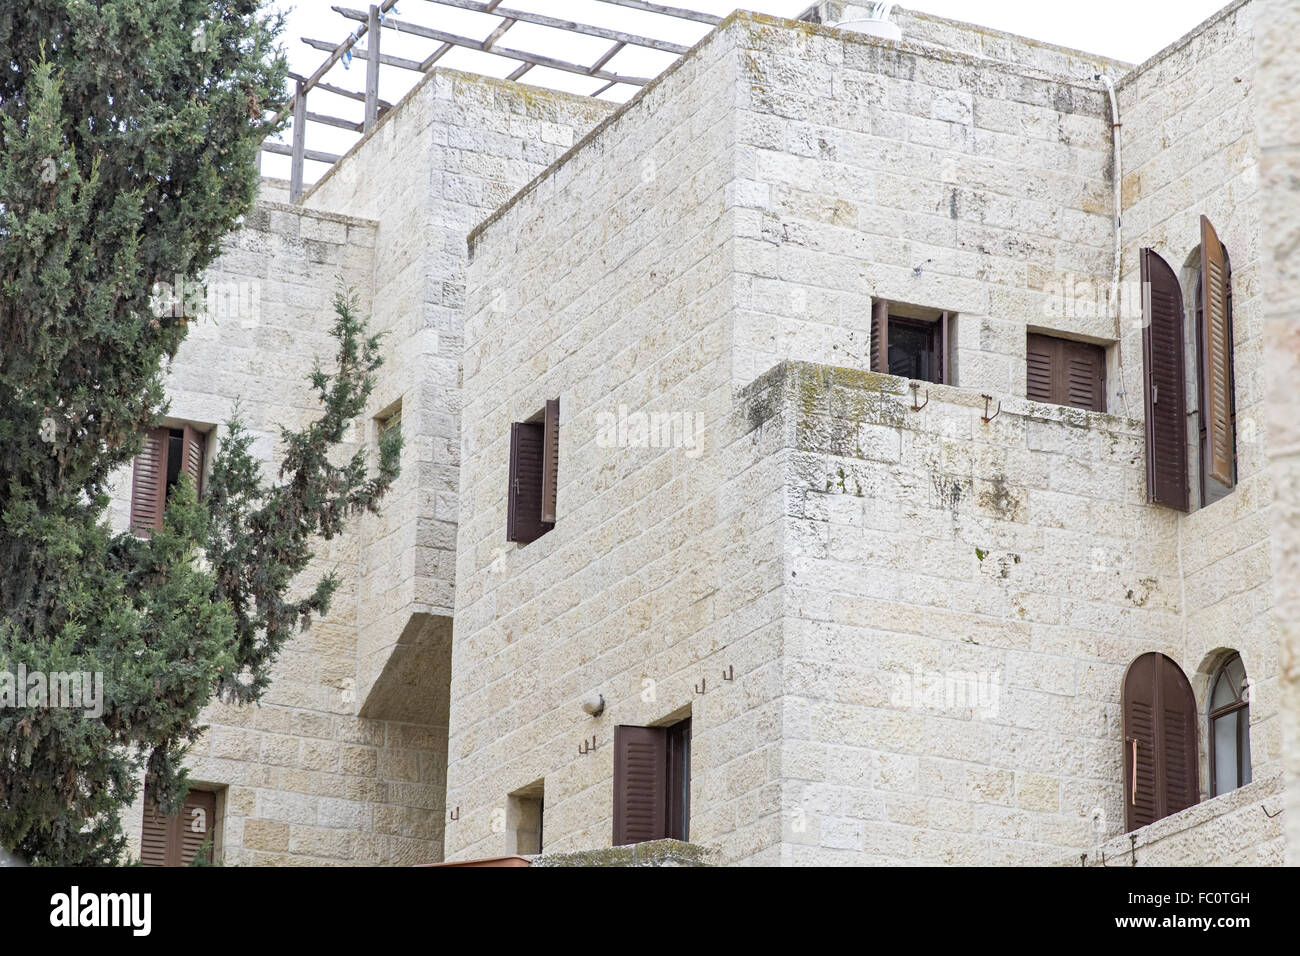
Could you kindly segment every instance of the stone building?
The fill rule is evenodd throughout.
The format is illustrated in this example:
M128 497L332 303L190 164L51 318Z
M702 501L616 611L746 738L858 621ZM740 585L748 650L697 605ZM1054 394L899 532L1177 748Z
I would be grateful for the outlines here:
M273 179L206 279L240 305L197 326L171 367L169 427L212 452L236 401L271 467L277 426L311 418L305 374L328 350L329 298L342 281L386 336L386 364L353 448L396 425L406 438L400 483L387 504L317 556L344 579L330 615L293 640L260 707L211 706L190 774L213 799L212 836L226 864L417 863L590 850L659 837L687 838L725 864L1097 864L1116 856L1151 865L1300 863L1296 477L1294 288L1296 67L1272 17L1300 26L1295 3L1239 0L1138 67L916 12L896 12L901 41L851 29L857 10L830 0L795 22L736 12L625 106L436 67L297 203ZM113 520L130 523L132 474L119 480ZM143 808L131 814L136 849L149 840ZM529 449L555 459L530 472Z

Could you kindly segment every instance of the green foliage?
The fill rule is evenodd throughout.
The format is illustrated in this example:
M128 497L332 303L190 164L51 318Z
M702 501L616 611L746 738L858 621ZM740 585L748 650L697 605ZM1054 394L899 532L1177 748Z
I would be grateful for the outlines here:
M200 732L199 712L217 693L239 703L259 698L277 652L293 631L326 610L336 582L327 576L299 600L288 600L290 582L308 567L313 541L340 533L348 516L375 508L397 473L398 443L386 442L373 478L360 455L335 466L330 455L367 399L380 358L348 294L336 300L336 367L312 376L323 409L318 420L297 431L283 431L284 463L275 481L262 473L239 421L229 422L202 501L186 478L170 494L162 528L149 537L112 533L106 521L108 479L140 450L143 432L164 414L163 369L185 337L184 319L150 312L153 285L200 277L255 196L255 155L279 106L287 68L274 43L281 19L260 10L261 0L25 0L0 9L0 331L0 671L103 673L103 717L65 708L0 706L0 844L39 864L119 863L124 845L118 814L136 797L141 770L165 809L177 807L187 787L181 760Z

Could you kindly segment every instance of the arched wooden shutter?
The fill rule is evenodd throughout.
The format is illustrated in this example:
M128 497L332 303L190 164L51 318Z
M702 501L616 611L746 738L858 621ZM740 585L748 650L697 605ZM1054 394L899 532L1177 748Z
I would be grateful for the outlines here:
M182 472L190 476L194 483L197 493L201 493L204 474L204 452L206 436L187 423L183 430L183 457L181 465Z
M887 300L878 299L873 301L870 338L871 360L871 371L876 372L889 373L888 349L888 339L889 335L888 326L889 304Z
M1181 289L1176 274L1166 261L1151 249L1141 249L1141 272L1143 295L1147 494L1148 501L1185 511L1189 508L1188 456L1186 426L1186 377L1184 343L1184 315Z
M148 532L161 527L165 499L167 468L167 452L169 440L169 430L165 428L153 428L146 433L144 447L134 460L132 483L130 524L133 530Z
M1195 699L1190 686L1178 665L1163 654L1149 653L1137 658L1130 666L1124 680L1123 701L1124 792L1126 828L1131 831L1198 803Z
M1232 333L1229 288L1229 278L1224 250L1216 232L1206 217L1201 216L1201 231L1202 283L1204 362L1204 410L1208 430L1207 471L1208 475L1228 487L1235 485L1235 457Z
M620 725L615 727L614 744L615 749L614 760L613 845L623 845L668 838L668 730L663 727L644 727Z
M543 424L543 448L544 454L541 496L541 522L555 524L556 518L559 442L558 436L559 399L551 399L546 402Z

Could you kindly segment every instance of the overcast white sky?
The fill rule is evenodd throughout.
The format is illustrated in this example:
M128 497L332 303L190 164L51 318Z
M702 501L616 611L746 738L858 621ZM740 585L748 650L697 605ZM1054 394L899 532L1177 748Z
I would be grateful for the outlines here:
M912 0L905 7L978 24L1135 63L1146 59L1223 7L1229 0ZM504 6L692 45L709 31L708 25L670 19L593 0L504 0ZM370 0L275 0L274 6L289 13L285 42L293 71L309 75L329 55L299 41L303 35L337 44L359 24L333 11L333 5L365 11ZM609 41L569 34L519 22L502 39L499 45L548 54L580 64L592 63L609 48ZM428 0L400 0L391 17L471 37L484 38L502 21L497 17L446 7ZM776 15L795 16L811 6L812 0L658 0L662 3L723 15L738 7ZM443 65L494 76L507 76L519 63L471 50L455 49L438 61ZM605 68L626 75L654 76L672 61L673 56L629 47ZM580 93L591 93L602 84L586 77L535 67L524 81ZM384 30L383 52L421 61L438 47L435 41ZM314 122L309 125L308 147L341 154L358 137ZM361 105L348 99L317 91L309 98L310 110L360 120ZM415 72L385 66L381 73L381 97L394 103L419 79ZM365 61L353 60L348 70L336 65L327 81L356 91L364 88ZM287 177L288 158L263 155L263 173ZM634 94L634 88L619 85L603 96L619 102ZM307 180L314 180L325 168L308 162Z

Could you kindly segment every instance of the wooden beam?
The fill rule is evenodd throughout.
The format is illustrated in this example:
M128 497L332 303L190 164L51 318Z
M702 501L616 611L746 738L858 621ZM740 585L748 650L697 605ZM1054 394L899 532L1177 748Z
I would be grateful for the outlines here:
M715 15L687 9L668 6L642 0L598 0L604 3L682 19L691 20L715 26L721 23L724 18Z
M328 92L357 101L365 102L365 93L350 90L327 83L322 81L317 83L314 88L323 91ZM377 104L380 111L391 109L392 104L387 101L379 99Z
M652 80L648 77L624 76L600 70L592 72L593 67L580 65L550 57L502 47L494 47L489 52L495 55L553 69L630 85L644 86ZM455 34L389 18L383 22L383 26L403 32L448 44L484 52L483 42ZM360 11L334 6L332 10L352 20L366 16ZM391 65L400 65L417 70L420 66L413 61L405 60ZM327 47L322 41L315 41L304 38L304 42L323 49ZM389 63L391 59L381 55L381 62ZM364 52L354 54L359 57L364 57Z
M312 112L307 112L305 117L308 122L314 122L356 132L363 132L365 127L363 123Z
M483 49L489 52L498 39L517 22L516 20L507 18L483 41Z
M303 159L317 162L331 164L338 162L342 157L339 155L313 150L304 150ZM264 141L261 147L263 151L277 155L292 155L293 151L289 146L269 141Z
M448 52L454 48L454 45L449 43L443 43L437 50L422 62L421 67L422 72L426 72L440 59Z
M433 3L497 16L574 33L606 39L677 55L688 53L689 47L668 41L632 34L621 31L511 8L501 7L476 0L427 0Z
M305 154L306 112L306 98L307 84L300 80L296 85L296 90L293 103L292 146L290 151L291 159L290 192L291 202L297 202L303 194L303 174Z
M368 11L367 42L367 54L374 53L367 58L365 106L364 111L364 129L367 131L373 128L378 118L378 95L379 73L381 62L379 58L382 32L380 28L380 10L375 4L371 4Z
M378 58L380 63L387 65L395 66L415 71L420 71L420 63L416 61L381 53ZM322 50L333 49L332 45L325 41L304 37L301 41L309 46ZM362 49L353 51L355 58L368 61L367 50Z

